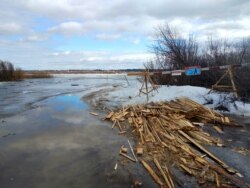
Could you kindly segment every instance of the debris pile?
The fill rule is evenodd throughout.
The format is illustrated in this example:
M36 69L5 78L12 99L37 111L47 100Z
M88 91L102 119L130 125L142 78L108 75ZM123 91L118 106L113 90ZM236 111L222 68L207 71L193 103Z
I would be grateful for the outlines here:
M206 149L203 145L215 145L220 147L224 146L221 140L212 136L204 130L204 126L211 126L219 133L224 133L219 126L237 126L237 124L227 117L193 101L187 98L181 98L173 101L157 103L150 103L139 105L124 107L118 112L111 111L105 118L111 120L113 124L112 128L118 127L120 134L132 133L136 141L137 148L135 148L135 152L141 163L159 186L172 188L181 182L171 171L172 165L176 166L187 174L196 178L198 184L202 187L239 187L249 186L241 179L242 175L236 170L228 166L228 165ZM121 156L128 158L129 156L120 151ZM129 161L137 162L131 156Z

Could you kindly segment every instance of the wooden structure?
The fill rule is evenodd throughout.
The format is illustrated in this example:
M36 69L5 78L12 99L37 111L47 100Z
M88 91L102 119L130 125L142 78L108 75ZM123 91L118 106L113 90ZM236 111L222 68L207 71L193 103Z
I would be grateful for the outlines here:
M233 92L234 96L237 98L238 98L238 94L236 86L234 80L233 70L232 66L229 66L225 73L222 76L213 86L212 84L212 88L209 92L210 94L212 90L217 90L222 91ZM227 77L229 77L231 84L232 85L220 85L220 83Z
M139 97L141 93L146 95L147 97L147 103L149 100L149 98L148 94L155 90L158 92L157 87L154 83L151 78L148 70L145 70L142 76L143 76L143 80L142 85L139 91ZM138 74L139 76L142 74Z

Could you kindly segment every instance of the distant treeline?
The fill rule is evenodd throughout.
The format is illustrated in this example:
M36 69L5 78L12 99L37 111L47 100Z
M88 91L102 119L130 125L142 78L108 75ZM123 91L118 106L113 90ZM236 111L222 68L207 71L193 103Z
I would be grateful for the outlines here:
M114 74L119 73L136 72L142 72L146 69L120 69L108 70L96 69L92 70L76 69L71 69L69 70L45 70L42 72L47 72L49 74ZM30 71L25 71L25 73L30 73L37 72L39 71L32 70L28 70ZM40 70L39 72L41 72Z
M25 79L38 78L50 78L53 76L51 75L45 71L34 71L30 73L27 73L22 70L19 68L15 68L13 64L11 62L5 61L0 60L0 81L17 81Z

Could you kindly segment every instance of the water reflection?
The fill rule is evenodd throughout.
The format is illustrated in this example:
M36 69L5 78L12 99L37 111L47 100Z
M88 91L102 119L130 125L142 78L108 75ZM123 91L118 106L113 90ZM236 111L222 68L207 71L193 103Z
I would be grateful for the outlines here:
M47 101L47 103L49 103L51 108L56 111L61 112L66 110L71 109L74 111L78 111L81 110L86 109L88 108L87 104L82 101L80 101L78 96L70 95L61 95L63 96L52 97L54 98L49 98Z
M74 95L63 95L61 96L53 97L46 100L40 103L40 105L46 105L46 109L45 113L53 119L68 123L75 124L83 125L86 120L86 119L83 114L87 112L86 111L84 111L88 109L88 105L79 98L81 97Z

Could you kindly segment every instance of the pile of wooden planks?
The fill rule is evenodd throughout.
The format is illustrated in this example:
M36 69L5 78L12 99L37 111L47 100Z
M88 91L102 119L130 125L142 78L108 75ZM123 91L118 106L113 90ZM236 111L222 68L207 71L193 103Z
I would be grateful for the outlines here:
M172 188L176 186L179 178L172 174L170 169L175 166L186 173L196 178L201 187L222 187L247 186L241 178L241 174L214 155L207 150L203 145L211 145L224 146L221 140L212 136L208 133L204 131L204 126L210 126L215 128L219 133L223 133L220 126L238 126L232 120L225 116L193 101L187 98L181 98L171 101L156 103L150 103L125 107L116 112L111 111L105 118L111 120L113 124L112 128L117 127L121 133L132 133L135 139L143 152L138 156L142 164L152 177L157 184L161 187L168 187Z

